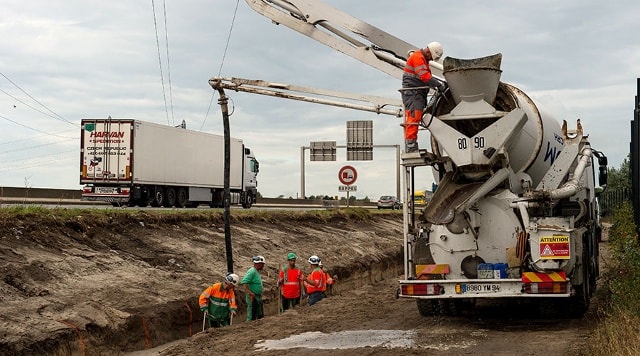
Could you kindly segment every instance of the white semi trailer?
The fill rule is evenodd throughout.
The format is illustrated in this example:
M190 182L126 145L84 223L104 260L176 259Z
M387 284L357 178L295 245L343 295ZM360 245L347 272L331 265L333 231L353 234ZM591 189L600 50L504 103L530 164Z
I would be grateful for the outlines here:
M200 204L207 204L212 207L222 207L224 187L224 136L131 119L109 119L83 119L81 125L80 184L84 184L81 200L110 202L114 205L169 207L194 207ZM229 183L231 204L240 204L245 208L250 208L257 195L257 177L259 165L252 151L244 146L242 140L230 138L230 170Z

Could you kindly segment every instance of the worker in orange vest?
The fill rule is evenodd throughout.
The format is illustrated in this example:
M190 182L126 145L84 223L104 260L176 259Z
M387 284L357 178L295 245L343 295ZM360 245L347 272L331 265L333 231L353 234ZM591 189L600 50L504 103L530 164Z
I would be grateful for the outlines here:
M300 269L296 267L296 261L297 257L294 252L288 252L287 259L288 264L284 269L279 271L279 277L277 285L281 290L280 296L282 303L282 312L283 312L291 307L297 306L300 302L300 300L304 293L303 284L303 280L304 278L303 273Z
M334 283L337 278L337 275L332 276L327 272L323 269L323 264L321 260L318 265L321 270L322 270L323 276L323 284L324 288L323 293L324 293L324 297L327 297L327 290L329 290L329 294L333 295L332 291L332 287Z
M308 296L308 305L310 306L314 304L323 299L324 295L323 291L324 287L324 278L322 270L319 267L320 259L317 255L313 255L307 260L311 267L311 271L307 278L304 282Z
M445 83L432 76L429 64L430 60L437 61L443 54L443 49L441 44L437 42L431 42L425 48L414 51L410 54L406 62L402 79L402 84L401 95L403 103L405 115L405 121L404 125L405 135L405 153L418 152L418 132L424 109L427 105L427 95L430 88L436 88L442 93L446 88Z

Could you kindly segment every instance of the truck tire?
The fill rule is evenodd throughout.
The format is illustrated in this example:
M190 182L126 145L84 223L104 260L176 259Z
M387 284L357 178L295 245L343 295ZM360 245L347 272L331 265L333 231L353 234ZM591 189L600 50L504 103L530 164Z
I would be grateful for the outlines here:
M176 201L176 192L175 188L171 187L167 187L165 190L165 200L163 206L166 207L171 207L175 205Z
M582 273L582 284L574 286L575 290L575 295L568 298L567 301L567 305L565 309L569 318L581 318L589 308L591 292L590 283L591 275L589 265L590 258L588 248L584 248L582 259L582 270L577 273ZM583 243L586 243L583 237Z
M185 188L180 188L177 190L175 206L179 208L183 208L189 204L188 196L187 192Z
M420 315L424 317L435 316L439 314L440 309L438 300L432 299L416 299L417 307Z
M254 199L252 194L248 192L249 193L246 193L244 201L242 205L243 208L248 209L253 205Z
M151 207L159 207L163 206L165 200L165 196L164 191L162 187L155 187L150 203Z

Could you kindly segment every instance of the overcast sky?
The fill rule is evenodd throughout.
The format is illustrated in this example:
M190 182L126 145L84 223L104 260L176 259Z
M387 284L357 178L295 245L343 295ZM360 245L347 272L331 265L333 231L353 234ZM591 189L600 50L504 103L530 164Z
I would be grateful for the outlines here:
M176 126L184 119L188 128L222 135L222 115L208 80L212 76L238 77L397 98L400 81L281 25L277 27L242 1L199 0L153 1L6 1L0 14L0 186L79 189L79 125L81 118L131 118ZM443 43L446 57L473 58L502 52L502 80L523 89L531 98L554 108L559 118L567 120L571 129L579 117L595 148L605 152L611 165L618 168L629 151L630 131L637 80L640 76L639 1L468 1L430 2L411 0L396 2L378 0L352 1L328 0L324 2L419 47L433 40ZM243 139L246 146L252 148L260 162L259 191L267 197L300 195L301 148L313 141L337 141L338 145L346 145L346 120L374 120L374 145L394 145L404 143L400 118L243 93L228 92L232 100L231 136ZM345 195L338 192L337 170L347 163L358 169L356 196L375 198L396 192L395 149L375 148L373 161L346 161L346 151L339 149L337 162L309 162L308 150L305 157L306 195ZM416 184L420 188L431 188L431 176L425 173ZM420 134L420 147L427 148L426 134Z

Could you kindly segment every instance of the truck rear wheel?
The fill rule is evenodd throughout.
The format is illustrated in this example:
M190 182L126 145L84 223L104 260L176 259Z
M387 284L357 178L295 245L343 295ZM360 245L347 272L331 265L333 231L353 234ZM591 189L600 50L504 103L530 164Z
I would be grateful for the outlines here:
M168 187L165 191L165 200L163 205L166 207L171 207L175 205L176 201L176 192L174 188L172 187Z
M438 300L432 299L417 299L417 307L420 315L424 317L435 316L439 314L440 309Z
M163 206L165 200L165 196L164 191L162 187L156 187L154 192L150 203L152 207L158 207Z
M590 304L591 290L590 285L591 275L589 263L590 263L589 248L583 248L581 271L578 273L582 273L582 284L574 286L575 290L575 295L570 297L566 300L567 305L565 309L569 318L580 318L585 314L588 309ZM583 244L587 244L584 238L583 239Z
M189 203L188 199L188 195L186 189L184 188L180 188L177 190L175 206L179 208L185 207Z

